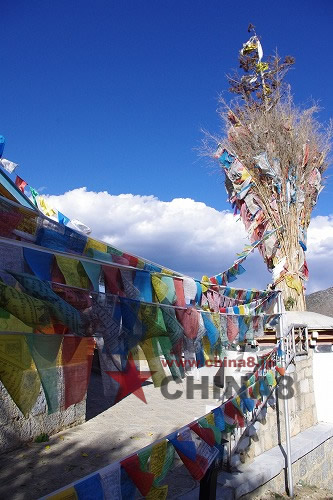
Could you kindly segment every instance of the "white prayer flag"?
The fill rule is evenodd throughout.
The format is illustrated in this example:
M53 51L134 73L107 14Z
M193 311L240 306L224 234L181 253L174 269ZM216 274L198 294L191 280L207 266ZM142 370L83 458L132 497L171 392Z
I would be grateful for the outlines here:
M89 234L91 233L91 229L83 223L78 220L74 219L70 221L73 225L75 228L84 233L88 235Z
M0 161L1 165L7 172L12 173L15 171L15 170L19 165L4 158L1 158Z

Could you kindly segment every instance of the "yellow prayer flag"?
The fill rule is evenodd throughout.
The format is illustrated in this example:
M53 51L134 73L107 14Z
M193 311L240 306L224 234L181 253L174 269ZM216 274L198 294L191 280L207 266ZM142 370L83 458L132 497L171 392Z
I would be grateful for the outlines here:
M250 177L250 175L246 168L243 168L243 170L241 176L241 181L244 181Z
M163 303L168 293L168 287L161 279L158 275L154 274L151 276L151 280L154 291L158 302Z
M269 68L268 64L264 62L259 62L256 66L256 71L259 72L263 72L268 70Z
M209 289L212 284L208 276L204 275L203 277L202 275L201 284L202 292L204 292L204 293Z
M299 278L291 275L286 275L285 278L285 280L289 288L295 289L299 296L302 291L302 284Z
M174 274L171 270L164 268L163 267L161 273L164 274L165 274L173 276Z
M24 335L0 335L0 379L11 397L15 403L25 416L29 414L33 407L36 401L40 391L40 379L33 361Z
M152 450L150 458L150 472L154 474L155 476L156 477L161 475L162 473L166 455L167 448L167 444L168 444L167 440L164 440L159 443L155 444L152 448Z
M74 287L81 288L89 289L90 285L90 281L86 274L82 265L79 260L72 259L57 255L56 258L57 264L65 279L66 284Z
M239 312L241 315L245 315L245 309L244 305L240 305L238 306L239 308Z
M98 241L88 237L84 252L86 255L89 249L93 249L104 253L107 253L107 244Z
M49 497L48 496L48 500L78 500L78 497L74 487L71 487L69 488Z
M205 335L202 339L203 350L204 356L205 361L206 361L210 359L211 349L210 343L208 337L206 336Z
M208 414L206 417L205 417L209 425L211 425L215 426L215 422L213 413Z
M56 215L56 213L54 209L48 205L46 201L43 197L39 196L39 201L38 199L40 210L47 216L51 216L49 217Z
M157 487L152 486L152 487L148 494L145 498L148 500L165 500L167 499L168 489L168 485L163 485L165 486Z
M162 365L160 359L160 357L156 355L153 344L153 339L150 338L140 343L140 345L145 355L146 359L148 363L149 369L152 373L152 379L155 387L161 387L163 381L165 377L165 373Z

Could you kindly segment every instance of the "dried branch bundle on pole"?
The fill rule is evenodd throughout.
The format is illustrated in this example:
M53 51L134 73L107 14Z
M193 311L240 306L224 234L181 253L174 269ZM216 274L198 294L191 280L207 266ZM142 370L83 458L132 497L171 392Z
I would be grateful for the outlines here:
M294 61L293 57L287 57L282 61L277 54L263 62L263 51L258 37L254 34L240 52L240 66L244 72L243 76L234 75L228 77L231 92L239 97L229 105L221 99L220 115L225 125L225 134L223 138L213 137L215 144L213 148L205 141L210 155L218 159L226 175L226 188L235 212L239 211L252 243L258 240L269 230L281 228L259 246L259 250L269 270L273 271L273 284L282 290L287 309L305 310L304 281L308 279L308 270L305 256L307 230L313 208L323 187L323 173L328 166L327 159L331 136L331 126L325 131L315 119L316 105L303 111L295 106L289 89L283 82L283 78Z

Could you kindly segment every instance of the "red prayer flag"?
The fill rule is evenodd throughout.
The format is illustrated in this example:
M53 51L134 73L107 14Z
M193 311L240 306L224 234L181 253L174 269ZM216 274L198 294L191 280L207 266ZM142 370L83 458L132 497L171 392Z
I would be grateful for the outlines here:
M123 467L128 475L137 487L143 496L147 496L151 488L155 478L154 474L147 472L142 471L140 467L140 463L139 458L136 454L127 458L120 462L122 467Z
M62 350L62 357L63 373L65 389L65 396L64 407L65 409L74 404L81 402L85 397L88 387L90 376L95 344L95 339L91 338L69 337L64 336Z
M16 176L15 183L18 188L19 188L22 193L24 193L24 189L27 185L27 182L23 180L23 179L18 176Z
M102 267L104 275L105 283L107 292L118 295L123 296L124 296L123 287L121 279L121 275L119 269L120 268L105 266L103 265Z
M183 453L178 450L176 450L179 456L187 469L191 475L195 480L199 481L202 479L206 472L209 464L208 465L208 460L204 457L198 454L195 461L193 461L187 457Z
M284 376L286 371L287 370L283 367L280 367L276 366L276 371L282 376Z
M198 423L195 423L190 425L190 429L192 430L202 439L208 444L212 447L215 445L215 436L213 430L209 428L205 428L201 427Z
M235 424L236 424L240 427L244 427L245 425L244 417L233 404L230 400L223 406L224 415L228 417L233 420Z

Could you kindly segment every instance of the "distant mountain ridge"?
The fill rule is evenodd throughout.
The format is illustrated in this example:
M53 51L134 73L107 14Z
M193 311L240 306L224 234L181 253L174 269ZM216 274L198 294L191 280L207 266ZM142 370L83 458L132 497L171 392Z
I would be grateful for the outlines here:
M321 314L328 316L333 317L333 287L316 292L310 294L306 296L306 301L307 311L315 312Z

